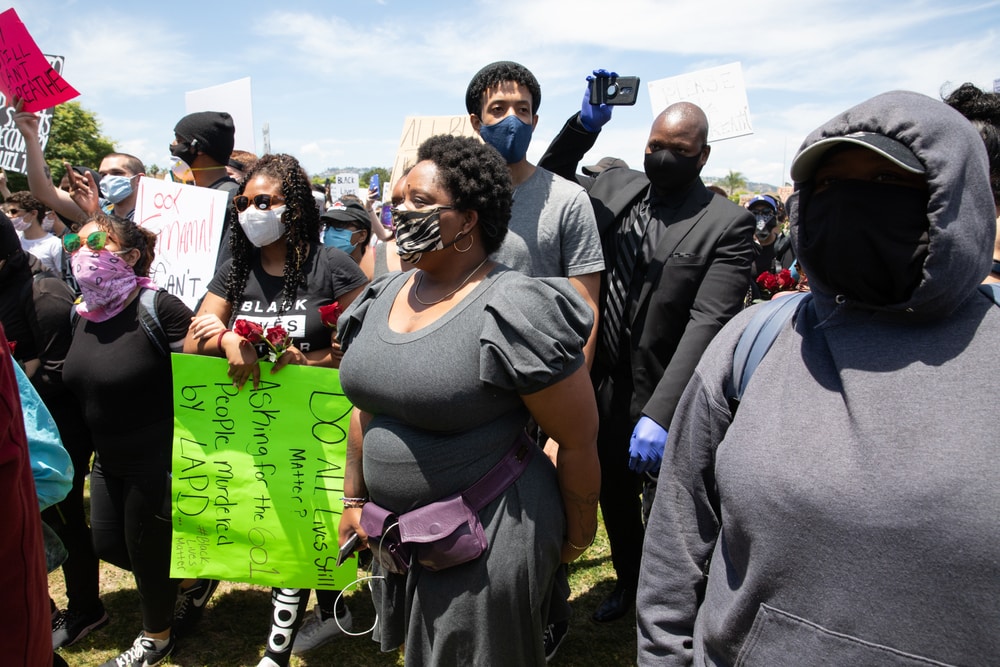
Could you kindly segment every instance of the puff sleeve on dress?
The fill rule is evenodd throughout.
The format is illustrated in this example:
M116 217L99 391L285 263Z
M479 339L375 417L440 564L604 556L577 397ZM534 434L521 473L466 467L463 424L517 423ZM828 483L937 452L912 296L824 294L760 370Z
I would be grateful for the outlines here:
M584 362L583 347L590 332L593 320L592 311L567 279L559 278L532 278L510 271L484 309L482 329L480 335L480 378L483 382L522 394L534 393L567 377L577 370Z

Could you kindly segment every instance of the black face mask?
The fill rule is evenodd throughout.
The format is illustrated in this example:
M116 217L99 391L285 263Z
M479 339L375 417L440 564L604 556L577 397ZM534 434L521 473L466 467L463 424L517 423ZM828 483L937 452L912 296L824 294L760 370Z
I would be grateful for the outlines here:
M172 155L184 161L188 166L192 165L198 153L193 148L190 143L177 142L179 143L170 145L169 150Z
M923 266L928 252L929 224L927 216L928 191L922 189L852 180L836 182L819 193L807 196L804 191L800 201L801 231L800 255L810 275L840 295L867 304L881 306L904 303L909 300L923 276Z
M774 212L770 211L766 211L753 213L756 221L755 234L758 239L762 241L768 237L777 224Z
M688 185L700 174L701 168L698 163L701 157L701 152L691 157L679 155L669 150L665 149L646 154L644 158L644 170L652 185L660 192L667 193L681 189Z

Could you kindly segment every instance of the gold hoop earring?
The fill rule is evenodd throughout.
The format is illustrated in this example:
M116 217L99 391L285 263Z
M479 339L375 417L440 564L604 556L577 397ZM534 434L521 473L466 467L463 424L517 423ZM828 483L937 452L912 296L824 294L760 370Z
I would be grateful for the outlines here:
M470 242L466 249L462 250L457 245L457 243L453 243L453 246L457 252L462 253L468 252L474 244L474 239L470 232L468 236Z

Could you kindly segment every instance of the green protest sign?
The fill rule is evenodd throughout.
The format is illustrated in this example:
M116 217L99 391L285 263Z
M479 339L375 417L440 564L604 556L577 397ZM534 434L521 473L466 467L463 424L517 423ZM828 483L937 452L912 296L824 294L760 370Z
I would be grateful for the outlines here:
M343 473L351 406L343 394L337 370L316 367L288 366L272 376L270 363L261 362L261 382L255 391L249 383L238 391L227 378L227 362L220 358L192 355L172 354L175 421L172 471L173 539L170 575L177 578L201 577L291 588L342 589L357 578L356 560L351 558L337 569L337 528L342 511Z

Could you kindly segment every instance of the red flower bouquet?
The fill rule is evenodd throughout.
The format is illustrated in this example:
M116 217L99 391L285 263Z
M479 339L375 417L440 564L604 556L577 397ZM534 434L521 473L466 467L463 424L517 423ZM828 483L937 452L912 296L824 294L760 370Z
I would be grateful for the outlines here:
M783 269L776 274L769 271L764 271L757 277L755 281L761 293L762 299L769 300L775 294L779 292L793 290L797 284L791 273L788 269Z
M255 344L260 341L263 335L263 327L258 323L246 320L239 319L234 323L233 332Z
M253 344L265 343L268 348L268 360L274 362L284 353L291 344L290 338L287 331L279 324L269 327L265 332L262 326L258 323L240 319L234 323L233 331Z

